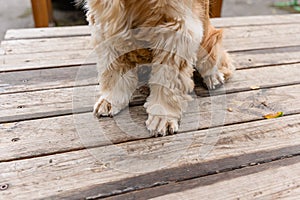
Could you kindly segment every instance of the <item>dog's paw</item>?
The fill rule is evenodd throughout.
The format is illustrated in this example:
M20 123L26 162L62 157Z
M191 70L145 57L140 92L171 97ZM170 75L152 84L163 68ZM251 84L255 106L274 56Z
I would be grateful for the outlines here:
M173 134L177 132L179 128L179 124L177 119L166 117L168 116L154 116L150 114L149 113L148 119L146 122L146 126L152 136L158 137L161 136L165 136L169 134Z
M119 110L114 109L110 102L107 101L107 100L100 98L96 104L94 106L94 110L93 112L95 117L99 118L102 117L107 117L107 116L111 117L117 114L117 113L121 111Z
M110 104L107 100L103 99L100 98L98 102L94 105L94 111L93 109L94 116L99 118L103 116L112 116L111 113L112 107L111 102Z
M225 80L224 75L222 72L218 71L217 71L212 74L204 77L203 80L209 90L213 90L219 87L224 84Z

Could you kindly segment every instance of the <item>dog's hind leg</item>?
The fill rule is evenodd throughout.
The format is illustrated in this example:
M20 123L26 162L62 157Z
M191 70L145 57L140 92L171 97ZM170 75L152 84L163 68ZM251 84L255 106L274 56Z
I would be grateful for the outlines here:
M209 25L204 38L202 42L201 47L198 53L198 60L196 66L196 68L201 75L208 89L214 89L223 84L225 80L229 79L232 74L234 67L231 59L229 55L223 47L222 37L223 37L223 30L218 30L213 27Z
M197 10L203 9L205 14L201 15L200 14L203 25L203 30L204 36L200 45L196 66L197 71L200 73L208 89L214 89L218 86L223 84L232 74L234 70L234 66L231 59L229 55L226 51L223 46L223 31L215 28L211 25L210 20L209 12L210 8L210 0L198 0L200 8L197 8Z

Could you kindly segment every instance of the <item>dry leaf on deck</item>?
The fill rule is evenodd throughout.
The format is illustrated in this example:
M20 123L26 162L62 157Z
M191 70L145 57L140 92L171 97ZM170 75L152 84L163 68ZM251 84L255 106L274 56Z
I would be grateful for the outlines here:
M284 113L282 112L276 112L278 113L268 114L263 117L266 119L272 119L282 117Z

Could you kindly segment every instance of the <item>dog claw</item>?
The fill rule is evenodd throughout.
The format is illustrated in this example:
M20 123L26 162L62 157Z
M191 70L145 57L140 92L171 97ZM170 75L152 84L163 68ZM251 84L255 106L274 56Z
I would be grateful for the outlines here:
M209 90L213 90L219 87L224 84L225 81L224 74L220 73L222 72L217 71L217 72L209 76L204 77L204 82Z
M171 128L170 127L169 132L172 136L174 134L174 130L175 129Z
M173 135L174 133L178 131L178 120L174 119L169 119L166 117L155 116L149 115L148 119L145 124L146 124L147 128L152 136L157 137L169 135Z
M99 101L95 104L93 113L96 118L106 117L110 117L112 118L116 113L117 115L118 111L114 111L113 106L112 108L111 102L110 104L107 100L103 99L99 99Z

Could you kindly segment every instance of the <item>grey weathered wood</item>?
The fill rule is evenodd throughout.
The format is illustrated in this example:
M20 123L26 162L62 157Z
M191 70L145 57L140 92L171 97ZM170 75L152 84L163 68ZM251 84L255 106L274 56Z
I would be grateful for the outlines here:
M172 199L188 199L192 200L205 199L272 199L298 199L300 195L300 160L298 163L287 166L282 167L273 169L273 168L260 172L220 182L214 184L196 188L184 191L158 197L153 199L159 200Z
M30 119L53 116L64 114L70 114L73 112L91 111L92 107L98 96L98 85L91 85L86 87L66 88L45 90L22 93L0 95L0 102L4 102L0 104L0 122L6 122ZM218 94L252 90L253 87L270 88L268 87L280 86L299 83L299 64L283 66L277 66L262 68L237 71L234 77L225 85L225 89L223 88L209 92L202 88L196 87L196 94L203 96ZM281 88L261 91L270 92L270 95L275 95L275 99L283 99L286 97L282 95L277 96L277 90L282 91L287 95L291 95L295 98L299 98L299 93L293 92L300 88L297 86L291 86ZM78 82L76 81L72 83L82 85L88 83L96 83L97 74L90 73L85 70L80 70L84 73ZM143 102L146 99L144 95L136 93L130 103L135 104ZM251 91L247 93L242 93L237 96L244 96L251 98L251 95L258 94L260 91ZM73 101L75 97L79 98L79 106L74 107ZM291 102L293 99L288 98L282 102ZM228 98L237 94L229 95L228 93L227 98ZM274 90L276 94L272 94L272 90ZM24 90L24 86L20 88ZM284 92L287 90L291 90L288 92Z
M1 47L5 52L5 54L29 54L45 52L50 52L55 51L63 53L63 52L75 50L84 50L91 49L89 36L73 36L75 37L57 38L50 38L32 39L16 40L6 41L2 41L1 43Z
M300 14L296 14L294 15L280 15L260 16L253 16L233 17L228 17L216 18L212 19L212 22L215 26L220 27L229 27L244 26L248 27L249 26L261 26L270 25L291 24L298 24L299 22Z
M289 158L259 165L217 174L180 182L167 184L160 187L155 187L108 198L108 200L137 199L198 199L202 197L202 199L238 199L236 198L245 199L297 199L300 194L299 185L300 176L299 172L300 162L300 156Z
M75 149L79 148L83 148L78 140L79 136L84 136L84 139L89 139L86 146L98 146L123 142L137 138L147 138L149 135L145 128L144 122L147 116L143 107L139 106L130 108L129 113L126 111L118 115L114 119L104 118L99 122L92 116L91 107L89 113L70 116L59 116L60 114L72 114L72 103L65 103L61 100L56 106L50 106L55 103L46 103L35 106L21 116L25 118L29 116L44 117L50 116L54 113L57 117L27 121L22 122L2 123L0 137L4 141L0 147L6 153L0 155L0 160L9 160L22 157L34 156ZM208 97L200 98L190 104L192 107L185 114L182 120L181 125L180 132L184 132L212 127L246 122L258 120L262 120L264 115L271 113L282 111L286 115L300 113L300 105L294 103L300 100L299 86L289 86L264 90L247 92L217 96L212 98ZM86 103L91 101L89 97L79 106L84 107ZM14 137L22 139L15 143L11 141ZM228 108L232 108L232 112L228 112ZM109 134L102 135L104 131ZM37 138L32 138L34 133ZM86 134L81 133L88 130ZM61 94L67 94L66 91ZM8 109L13 111L16 109ZM16 115L14 118L20 117ZM10 113L8 111L3 113ZM35 113L34 115L30 111Z
M69 58L59 58L56 54L53 58L42 63L38 59L26 65L25 61L19 61L20 63L13 65L10 64L0 67L0 71L4 70L37 69L32 71L18 71L0 74L0 94L11 93L25 91L39 90L69 87L76 85L96 84L97 71L95 65L86 65L75 67L60 67L56 69L57 65L66 65L73 63L75 66L85 62L83 58L72 59L73 55ZM295 48L288 48L269 50L263 50L235 53L231 54L236 63L237 69L255 68L260 66L277 65L284 65L283 67L274 66L270 68L259 69L258 73L252 70L234 72L236 73L234 80L238 79L243 81L248 80L250 85L265 85L264 83L258 81L265 81L265 83L270 83L275 84L279 81L281 82L286 80L291 84L295 80L297 80L298 65L287 65L285 66L284 63L295 63L300 62L300 47ZM76 79L77 75L79 69L85 69L80 71L85 74L80 74L81 80ZM257 73L265 76L260 79L255 77ZM265 77L268 77L270 82L266 82ZM43 68L53 66L53 69ZM285 73L279 73L282 69ZM246 79L246 74L249 74ZM227 84L226 87L228 89Z
M18 71L6 73L0 73L0 94L4 94L20 92L27 92L31 91L51 89L64 88L76 86L93 85L97 84L97 68L93 65L85 65L87 66L75 67L68 67L58 68L42 69L34 70ZM81 67L86 70L81 70L80 79L78 76L78 71Z
M300 59L299 57L300 53L300 46L296 46L298 47L276 48L270 49L256 50L243 52L239 52L231 53L231 55L236 63L236 68L239 69L251 68L258 67L276 65L281 65L295 63L299 63Z
M227 31L230 33L225 35L224 43L226 48L227 48L231 51L241 51L255 49L283 47L294 46L300 46L299 37L300 29L293 24L288 25L284 24L282 25L269 25L265 27L267 31L263 32L261 27L257 26L227 28L225 31ZM82 50L91 49L90 45L90 36L76 36L78 37L55 38L30 39L18 40L12 40L2 41L1 46L6 54L18 54L35 53L46 52L59 51ZM286 37L288 33L289 37Z
M300 45L300 42L293 42L296 41L300 41L300 37L298 32L298 34L292 34L288 36L291 37L295 39L296 40L285 40L287 39L287 35L277 35L273 37L274 36L264 36L264 38L258 38L260 37L246 39L244 38L228 39L224 40L224 45L229 51L233 52L251 50L255 50L267 48L273 48L292 47L296 47ZM276 41L276 43L273 42Z
M54 200L61 197L70 198L83 198L89 196L95 196L99 197L152 186L156 184L160 184L203 176L215 171L229 169L252 163L261 162L267 159L273 159L299 152L300 148L300 138L298 134L299 124L299 115L276 119L261 121L201 131L184 133L162 138L153 138L145 140L141 140L103 147L29 159L0 163L1 177L1 183L10 185L9 189L0 192L5 198L10 199L21 198L26 199L35 193L35 198L45 198L51 196ZM219 133L218 140L211 152L202 158L199 155L203 146L213 144L214 138L205 136ZM163 170L156 169L163 166ZM152 169L156 171L151 173Z
M77 36L80 35L82 36L90 33L88 26L74 26L72 27L66 27L44 28L14 29L8 30L5 36L5 40L23 39L40 38L63 37ZM211 20L213 25L220 27L224 27L247 26L259 26L273 24L273 25L288 24L298 24L300 19L300 15L295 14L293 15L288 15L266 16L254 16L240 17L236 17L220 18L222 19L215 18Z
M26 54L10 55L6 55L0 56L0 62L2 63L0 67L0 72L18 71L25 70L40 69L47 68L51 68L71 66L77 66L95 63L95 59L89 56L93 52L90 50L75 50L71 51L62 52L58 51L43 53L34 53L30 55Z
M243 195L254 195L258 198L287 198L299 196L299 163L300 141L299 132L300 122L299 45L299 30L298 23L300 15L286 15L288 16L231 18L213 22L226 27L225 43L239 64L235 76L226 86L227 95L222 95L221 89L212 93L213 97L208 97L206 90L197 88L196 92L202 96L193 101L182 119L180 130L178 134L161 138L150 138L144 124L147 117L143 106L133 106L113 118L104 118L99 121L93 118L91 111L94 100L93 96L96 89L96 73L91 64L85 67L84 74L78 82L74 81L79 65L89 52L87 27L69 28L73 33L66 35L68 29L48 29L42 33L37 30L32 31L34 39L29 39L30 31L15 40L4 41L0 55L0 129L0 185L8 184L8 190L0 190L0 199L27 199L31 198L52 199L78 199L103 197L121 194L120 198L126 199L126 194L152 194L139 197L155 197L156 192L164 196L164 189L171 194L184 190L189 197L196 197L197 191L205 189L200 195L214 195L210 198L228 197L228 190L235 192L237 187ZM283 111L285 115L281 118L268 120L263 119L263 115ZM146 96L140 94L131 102L136 105L142 103ZM234 169L266 162L270 164L245 168L245 173ZM192 187L198 181L209 184ZM290 156L295 158L273 162ZM72 110L84 113L72 115ZM212 193L220 190L219 196ZM261 90L252 90L258 86ZM77 87L71 88L77 82Z
M84 36L89 35L90 31L88 26L70 26L66 27L61 27L41 28L37 28L17 29L11 29L6 32L4 40L8 40L24 39L43 38L48 38L63 37Z
M252 86L257 86L263 88L276 87L280 86L285 85L299 84L300 80L299 79L300 72L299 70L300 64L295 64L291 65L286 65L272 66L260 68L253 68L235 71L233 76L224 86L224 90L223 88L215 90L210 94L217 93L224 93L224 92L228 93L244 91L251 90ZM205 94L209 94L209 91L205 90L200 87L196 87L195 92L203 97Z
M3 65L0 65L0 72L4 72L37 69L52 68L70 66L79 66L88 64L95 63L94 56L91 55L91 50L81 50L80 52L75 50L76 51L68 51L63 53L59 52L35 53L30 56L26 54L12 55L8 55L0 56L0 61ZM252 50L254 51L235 52L231 53L236 63L236 68L240 69L256 67L272 65L285 64L295 63L300 62L299 53L300 55L300 46L295 47L279 48L270 49Z
M272 35L278 35L276 36L283 35L291 35L298 34L300 31L299 27L295 24L284 24L276 25L273 24L269 25L265 25L262 27L258 26L240 27L232 27L224 28L224 38L227 39L244 38L254 38L267 37L272 37Z
M46 90L24 93L9 94L0 96L1 102L0 108L1 112L0 122L4 122L18 120L23 120L35 118L41 118L43 117L60 115L72 113L73 88L64 88L62 89L58 89ZM88 86L85 88L85 92L89 92L89 98L91 98L88 103L86 103L81 107L91 106L92 102L96 100L96 98L93 98L93 90L95 90L96 86Z

